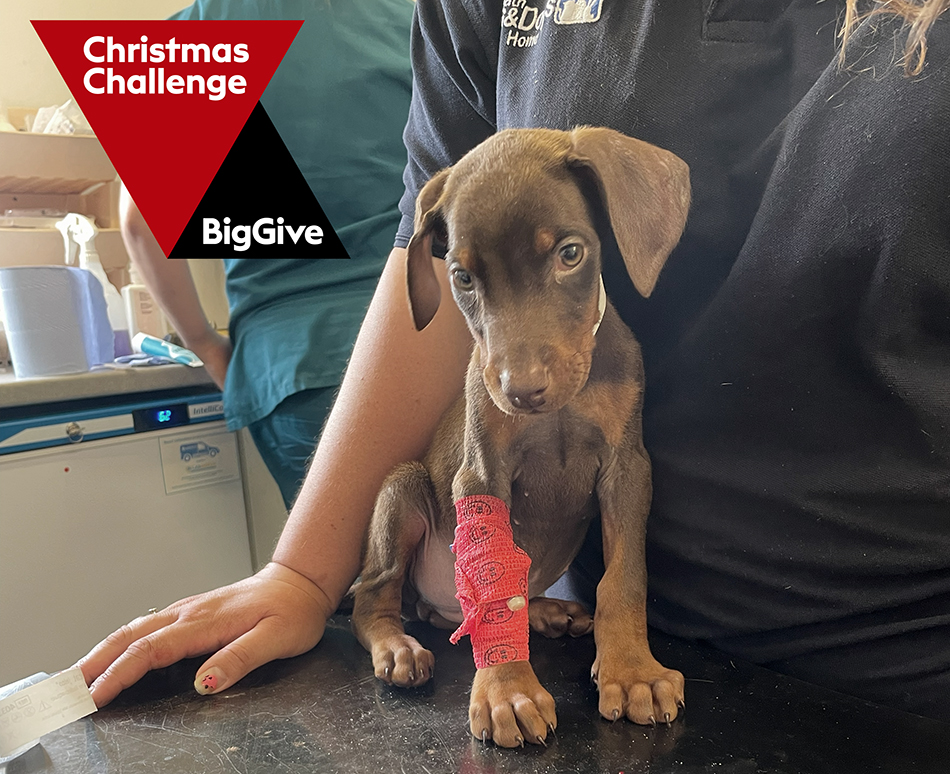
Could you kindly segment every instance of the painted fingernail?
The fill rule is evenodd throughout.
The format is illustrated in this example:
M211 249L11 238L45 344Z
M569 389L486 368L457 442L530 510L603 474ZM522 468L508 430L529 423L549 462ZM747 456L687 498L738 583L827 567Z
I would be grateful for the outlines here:
M198 693L203 695L215 693L221 687L225 684L225 677L221 671L214 666L199 675L194 684L195 689Z

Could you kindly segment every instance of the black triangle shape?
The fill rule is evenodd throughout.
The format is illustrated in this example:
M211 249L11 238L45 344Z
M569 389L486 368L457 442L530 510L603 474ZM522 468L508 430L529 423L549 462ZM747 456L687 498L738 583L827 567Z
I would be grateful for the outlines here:
M262 105L259 101L241 131L170 254L171 258L350 258ZM253 228L257 223L260 240L254 238Z

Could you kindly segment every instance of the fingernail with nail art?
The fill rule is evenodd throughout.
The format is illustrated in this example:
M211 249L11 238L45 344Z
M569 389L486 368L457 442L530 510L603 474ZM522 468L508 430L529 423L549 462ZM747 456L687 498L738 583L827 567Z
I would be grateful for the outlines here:
M215 693L224 682L223 676L216 668L211 668L201 673L194 683L195 690L200 694L210 694Z

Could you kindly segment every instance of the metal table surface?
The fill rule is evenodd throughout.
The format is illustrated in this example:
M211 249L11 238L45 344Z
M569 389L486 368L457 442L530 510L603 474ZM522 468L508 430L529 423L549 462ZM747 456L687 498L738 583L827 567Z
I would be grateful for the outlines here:
M200 658L151 674L100 712L44 737L42 744L8 765L7 774L113 772L284 774L308 772L365 772L497 774L512 772L539 774L696 774L947 774L950 770L950 725L869 704L752 666L695 645L651 634L656 657L687 675L686 713L669 727L643 728L622 720L613 724L598 717L596 694L588 679L594 652L593 638L547 640L532 634L532 661L541 680L557 701L559 726L548 747L505 750L471 739L467 719L468 688L474 671L469 645L449 646L446 633L420 624L409 630L437 655L435 679L415 690L392 689L373 678L370 659L351 634L347 617L339 615L330 622L323 642L307 655L263 667L221 695L201 697L190 687Z

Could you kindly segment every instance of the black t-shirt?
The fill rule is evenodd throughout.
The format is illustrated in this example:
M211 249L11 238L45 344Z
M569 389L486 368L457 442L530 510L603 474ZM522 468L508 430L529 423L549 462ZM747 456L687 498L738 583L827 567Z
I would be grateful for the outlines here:
M638 297L618 260L606 262L607 291L643 346L646 371L645 442L654 462L654 503L648 527L650 622L675 635L706 639L733 653L894 704L895 683L950 671L950 18L940 19L930 33L926 69L909 79L898 64L905 34L898 19L882 15L861 24L842 69L836 60L835 34L842 4L809 0L694 0L679 2L567 0L418 0L413 45L415 86L406 139L409 154L398 246L411 235L414 196L427 178L499 128L534 126L568 129L578 124L605 125L672 150L690 165L694 201L686 230L649 301ZM868 646L881 646L909 666L890 670L864 663ZM850 655L820 664L808 660L821 653ZM923 653L913 646L913 637L929 638ZM938 713L910 699L906 707Z

